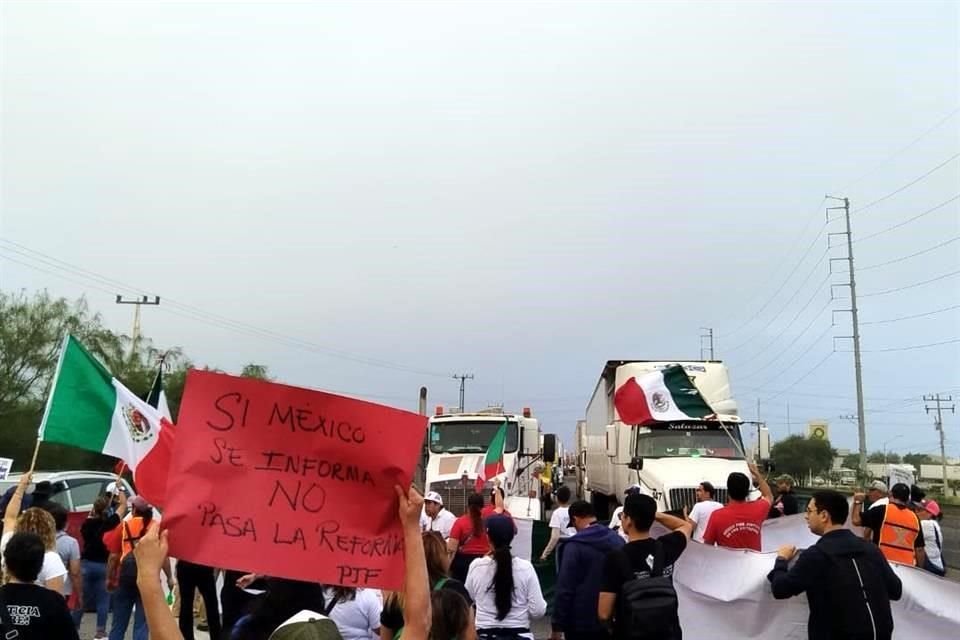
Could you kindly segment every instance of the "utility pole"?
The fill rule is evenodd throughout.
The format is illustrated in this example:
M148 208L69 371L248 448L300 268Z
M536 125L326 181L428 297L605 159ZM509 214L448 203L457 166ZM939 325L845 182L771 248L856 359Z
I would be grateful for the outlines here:
M702 326L700 337L700 359L712 361L715 359L714 340L714 332L713 328L703 328ZM709 354L709 358L705 358L705 353Z
M156 306L160 305L160 297L156 295L152 301L145 295L139 298L124 299L123 295L117 294L116 299L116 304L120 304L135 305L135 309L132 333L131 358L133 357L137 350L138 343L141 335L141 305Z
M928 415L934 410L936 411L936 417L935 422L936 428L939 432L943 485L944 495L947 495L948 482L947 469L945 450L945 439L942 418L942 409L948 409L951 413L955 413L955 405L951 405L947 407L943 407L941 403L952 402L952 396L941 397L939 393L933 395L923 396L924 403L931 402L935 403L935 408L925 404L925 410Z
M843 202L843 206L837 207L828 207L826 211L826 220L830 220L830 211L842 209L844 213L846 232L828 233L828 250L830 237L837 235L846 235L847 254L845 258L830 258L831 271L834 260L846 260L848 264L848 270L849 282L839 285L831 285L831 296L833 287L840 286L848 286L850 291L850 309L840 311L850 311L852 320L852 337L853 342L855 378L857 405L857 418L860 462L859 466L861 474L866 474L867 466L867 451L865 417L862 377L861 350L853 250L850 217L850 202L848 198L840 198L827 195L826 198Z
M452 379L459 380L460 384L459 397L460 409L461 413L465 411L465 384L466 380L474 380L474 374L454 374Z
M790 405L788 401L786 404L786 420L787 424L788 436L792 434L791 424L790 411Z

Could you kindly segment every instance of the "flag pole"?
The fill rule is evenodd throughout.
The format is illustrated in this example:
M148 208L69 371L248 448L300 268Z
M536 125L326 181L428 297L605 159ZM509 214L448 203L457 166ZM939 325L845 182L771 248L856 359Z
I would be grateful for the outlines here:
M60 352L55 371L51 384L49 393L41 422L38 429L37 439L29 471L32 472L35 467L47 420L51 409L53 396L61 371L67 347L70 337L69 331L65 331Z

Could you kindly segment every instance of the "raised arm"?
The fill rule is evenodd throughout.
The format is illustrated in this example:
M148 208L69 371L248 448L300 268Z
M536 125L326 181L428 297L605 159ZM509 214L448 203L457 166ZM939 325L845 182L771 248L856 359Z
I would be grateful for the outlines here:
M405 561L404 599L403 608L404 628L403 635L405 640L427 640L429 633L432 619L429 582L424 549L419 523L419 518L423 505L423 498L412 485L406 493L400 486L395 486L399 501L399 516L402 524L404 537Z
M863 526L862 517L863 507L865 496L865 494L861 492L856 492L853 497L853 503L851 517L852 524L856 526Z
M681 518L665 513L658 512L655 517L655 520L672 531L682 532L689 541L693 530L693 525L689 522Z
M11 532L15 531L19 514L21 509L23 497L27 487L32 480L32 472L27 472L22 475L14 492L9 501L4 514L3 525L5 532Z
M773 496L772 491L764 476L759 470L756 464L752 463L748 463L748 467L753 478L763 498L766 499L769 504L773 505Z
M155 640L183 640L183 637L166 601L160 579L160 574L168 560L167 554L168 550L167 531L159 532L159 522L150 525L147 532L136 545L133 551L137 564L137 586L141 599L151 638Z

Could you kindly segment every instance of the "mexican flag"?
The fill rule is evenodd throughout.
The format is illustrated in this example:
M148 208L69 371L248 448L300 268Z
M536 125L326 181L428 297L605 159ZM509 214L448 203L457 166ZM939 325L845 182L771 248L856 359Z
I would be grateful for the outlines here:
M484 462L478 473L475 489L477 493L481 493L486 480L494 477L505 470L503 462L506 434L508 423L505 421L499 428L493 439L488 446Z
M173 425L158 410L139 398L123 385L72 336L66 335L39 433L40 441L58 443L98 452L123 460L132 472L138 493L156 506L162 507L165 501L166 483L173 442Z
M638 378L632 377L620 386L615 393L615 406L621 421L627 424L647 424L661 422L710 419L715 417L715 412L707 403L681 365L674 364L658 371L651 372Z

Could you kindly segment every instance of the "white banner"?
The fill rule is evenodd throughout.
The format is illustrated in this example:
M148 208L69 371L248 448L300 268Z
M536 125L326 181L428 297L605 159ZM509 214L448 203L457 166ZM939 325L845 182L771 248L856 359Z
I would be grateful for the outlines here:
M800 596L786 600L775 600L766 577L774 565L777 547L782 544L793 544L800 548L812 546L818 538L807 530L802 514L769 521L763 525L763 553L712 547L692 542L676 564L674 580L680 603L680 619L685 637L715 640L757 638L806 640L808 608L806 597ZM913 639L960 637L960 585L916 568L892 565L903 583L903 597L892 605L895 628L894 638Z

